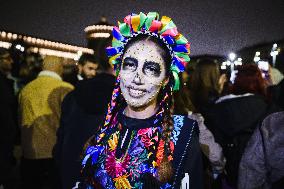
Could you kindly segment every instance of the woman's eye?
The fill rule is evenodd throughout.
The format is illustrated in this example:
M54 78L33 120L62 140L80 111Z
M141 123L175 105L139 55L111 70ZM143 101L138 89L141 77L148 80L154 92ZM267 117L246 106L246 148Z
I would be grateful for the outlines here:
M136 65L134 63L130 62L125 62L124 65L124 67L134 67Z
M143 70L144 74L152 76L159 77L160 73L161 73L160 66L158 63L148 62L147 61L143 67Z
M129 70L133 71L136 70L137 66L137 64L135 60L132 60L132 58L125 58L125 59L122 66L123 70Z
M146 69L152 72L158 72L158 69L156 67L152 66L147 66Z

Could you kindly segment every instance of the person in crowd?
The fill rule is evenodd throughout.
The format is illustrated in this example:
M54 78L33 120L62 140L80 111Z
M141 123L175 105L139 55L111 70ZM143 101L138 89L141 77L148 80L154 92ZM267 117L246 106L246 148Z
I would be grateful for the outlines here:
M276 57L275 65L275 69L276 67L283 75L284 73L284 64L283 66L284 58L284 54L282 50Z
M268 86L267 90L269 97L270 100L277 105L283 110L284 110L284 97L283 99L284 93L284 78L283 74L277 69L272 67L271 66L269 74L271 79L271 84L272 85Z
M13 88L13 81L7 78L10 73L12 69L13 61L9 53L6 49L0 48L0 109L0 166L0 188L3 187L6 189L13 188L13 181L12 170L15 163L15 159L13 155L13 149L15 140L16 130L16 124L15 115L17 103Z
M284 71L284 53L281 51L277 56L276 58L275 69L273 69L277 71L273 71L276 73L271 72L272 80L274 85L270 88L269 89L269 93L270 91L272 95L272 99L283 111L284 109L284 81L283 77ZM278 72L279 70L280 72L280 73Z
M203 153L207 161L203 162L209 162L210 165L204 167L205 173L204 171L205 176L204 183L206 189L214 187L218 183L216 179L220 177L218 176L223 172L225 165L226 161L222 152L221 146L217 143L215 141L214 137L212 133L206 126L204 122L204 117L199 113L197 113L195 108L192 103L190 99L190 93L188 87L185 85L183 85L180 90L174 93L174 110L175 114L187 114L189 118L197 121L199 130L199 142ZM205 166L209 163L204 163Z
M47 185L51 188L57 188L57 179L54 160L52 158L52 150L56 140L56 132L59 125L59 121L61 109L61 103L66 94L70 92L74 87L70 84L62 81L61 77L63 69L62 58L51 56L45 56L43 63L43 71L40 72L37 78L26 85L21 91L19 95L19 105L22 146L23 150L22 169L23 188L33 188L40 189Z
M225 168L226 174L226 180L230 186L235 188L237 187L238 171L239 163L247 142L252 134L258 123L268 114L278 110L278 109L266 102L266 89L265 82L259 69L256 64L247 64L239 67L236 76L235 81L233 82L231 94L221 97L216 101L214 106L208 111L207 122L208 128L212 131L217 142L222 146L225 157L227 161Z
M177 92L175 96L175 108L178 112L183 111L183 107L187 109L188 116L193 119L197 120L199 128L199 140L203 154L204 169L205 183L205 188L217 188L220 180L220 176L223 171L225 164L225 159L222 152L222 149L218 143L216 143L213 135L210 130L208 130L205 123L205 119L207 112L210 107L215 101L219 96L223 89L223 86L226 81L226 75L220 73L218 64L211 59L206 57L198 59L195 64L187 66L187 72L183 72L182 74L184 82L184 86L181 91Z
M177 90L179 86L178 72L183 71L186 64L189 60L189 43L178 31L171 18L163 16L160 21L157 12L132 14L125 17L124 22L113 29L113 44L107 50L111 62L115 64L116 72L118 74L112 97L105 121L96 135L90 138L86 146L85 156L82 161L82 181L73 188L152 188L178 188L183 187L202 188L202 165L201 154L198 139L198 128L197 123L186 116L172 114L173 89Z
M43 60L41 55L38 53L34 53L29 50L28 49L25 55L25 58L21 65L20 66L19 73L19 77L21 81L21 88L31 81L34 80L42 69L42 64Z
M224 83L226 82L226 78L225 74L221 75L220 73L218 64L213 61L209 59L200 59L202 60L198 61L191 71L190 70L188 84L190 98L197 112L201 113L202 115L206 117L207 110L216 100L219 96L222 91Z
M96 74L96 72L98 68L98 61L94 55L90 54L82 54L80 58L79 57L78 66L78 79L80 80L93 78Z
M67 63L63 65L63 73L62 77L63 81L67 82L73 85L74 86L76 86L79 80L77 76L78 76L78 66L76 64L72 63Z
M284 109L284 79L275 87L277 87L275 95L275 102L283 111Z
M284 188L284 155L283 157L284 149L283 147L284 143L284 111L275 113L274 113L265 118L260 127L257 127L248 143L241 160L239 168L239 175L238 188L243 189L267 188L276 189Z
M61 183L63 189L71 189L79 176L80 176L81 162L81 156L83 147L87 140L98 130L99 126L103 123L109 100L110 101L115 81L115 76L108 73L112 66L99 67L98 74L93 78L86 80L79 81L74 90L67 95L64 99L62 105L61 123L57 133L57 142L54 148L54 156L60 168Z
M270 74L272 85L278 85L284 78L283 74L276 68L272 67L270 67Z

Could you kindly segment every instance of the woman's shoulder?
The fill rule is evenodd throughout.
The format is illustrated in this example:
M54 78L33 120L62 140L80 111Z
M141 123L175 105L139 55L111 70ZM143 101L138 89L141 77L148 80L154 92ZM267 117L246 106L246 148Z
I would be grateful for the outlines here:
M194 133L198 133L198 122L188 117L188 115L173 115L173 125L174 127L172 133L172 140L174 143L176 145L178 141L189 141Z
M171 117L173 117L174 127L178 127L181 128L186 127L184 128L188 129L192 127L195 127L197 123L196 119L194 119L188 116L188 114L180 114L178 115L176 114Z

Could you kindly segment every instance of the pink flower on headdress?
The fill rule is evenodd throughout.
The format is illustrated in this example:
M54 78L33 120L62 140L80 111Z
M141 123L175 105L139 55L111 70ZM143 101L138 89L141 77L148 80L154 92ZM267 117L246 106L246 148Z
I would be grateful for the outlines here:
M107 173L112 177L117 177L121 176L126 173L126 169L129 165L130 156L127 154L125 158L122 158L125 156L121 156L123 157L119 159L116 159L115 155L115 151L109 153L107 158L106 159L106 165L105 163Z

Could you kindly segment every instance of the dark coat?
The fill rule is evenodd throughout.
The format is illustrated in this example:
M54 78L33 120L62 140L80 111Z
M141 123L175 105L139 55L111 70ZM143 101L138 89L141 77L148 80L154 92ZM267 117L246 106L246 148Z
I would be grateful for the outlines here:
M240 96L232 98L229 98L215 104L209 111L207 117L205 117L205 122L208 127L212 132L215 138L216 142L220 144L223 149L224 155L227 161L225 168L229 176L228 179L229 183L233 186L237 185L238 170L239 162L247 143L255 129L261 122L269 113L277 111L278 109L268 104L263 97L255 95L251 95L247 96Z
M263 122L262 125L255 130L253 135L248 143L242 158L239 169L239 180L238 185L240 189L267 188L271 188L273 182L275 185L277 181L282 178L282 183L278 182L277 188L284 188L283 179L284 181L284 112L280 112L269 115Z
M263 97L256 95L251 95L247 96L233 98L229 98L220 102L219 102L212 106L208 112L208 117L205 118L206 124L210 130L212 130L216 140L216 142L220 143L224 143L226 139L230 139L232 137L237 135L245 130L253 130L257 125L268 113L273 112L273 110L271 110L271 106L267 103Z
M283 110L284 110L284 78L278 85L274 85L269 87L268 90L268 91L270 95L271 100L276 104Z
M71 189L80 175L81 163L81 155L83 151L83 146L90 137L95 134L100 124L103 124L105 114L107 110L107 105L110 100L115 80L114 76L107 74L100 74L89 80L84 80L80 81L73 91L66 96L62 104L61 124L57 132L57 142L54 149L54 157L59 165L63 189Z
M282 109L283 111L284 109L284 79L278 84L279 90L279 95L278 104Z
M7 177L11 168L14 159L12 154L13 152L13 147L15 139L16 131L15 115L16 105L16 98L13 91L13 81L9 79L7 79L5 75L3 75L0 71L0 179L3 179Z

